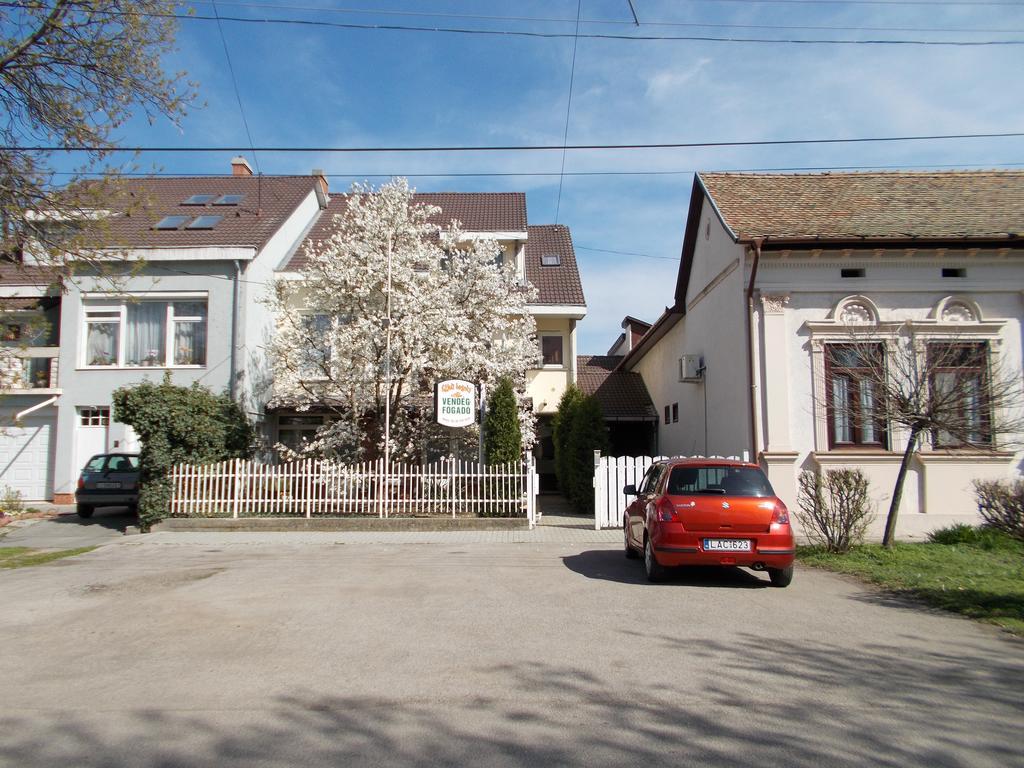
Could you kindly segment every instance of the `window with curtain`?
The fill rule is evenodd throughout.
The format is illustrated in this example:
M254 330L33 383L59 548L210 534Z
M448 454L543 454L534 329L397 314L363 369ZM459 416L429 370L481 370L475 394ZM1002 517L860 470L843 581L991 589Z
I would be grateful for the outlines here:
M207 307L205 302L174 302L171 306L172 314L174 353L174 365L205 365L207 340Z
M148 367L205 366L207 351L207 301L152 301L143 299L116 306L85 308L86 341L84 365L89 366Z
M956 427L956 433L949 430L933 430L932 440L935 447L960 447L966 445L987 445L991 443L990 416L988 404L988 385L987 376L988 346L984 343L930 343L928 347L929 386L934 409L941 419Z
M121 314L119 310L111 311L95 311L87 312L86 319L86 337L85 364L91 366L115 366L119 364L119 346L121 322Z
M830 447L861 446L887 448L886 422L878 401L877 384L883 358L882 344L863 344L859 345L831 344L826 347L826 392Z

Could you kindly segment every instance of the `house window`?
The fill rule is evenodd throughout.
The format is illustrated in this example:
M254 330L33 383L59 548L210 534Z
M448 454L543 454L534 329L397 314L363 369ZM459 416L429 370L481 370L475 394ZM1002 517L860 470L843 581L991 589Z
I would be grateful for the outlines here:
M301 375L305 378L325 378L331 358L331 317L326 314L309 314L302 317L303 333L303 344L304 348L301 363Z
M831 344L826 347L825 363L827 412L830 447L865 446L887 448L887 437L884 415L880 411L878 384L883 374L883 349L881 344Z
M323 417L319 415L281 415L278 420L278 442L293 451L299 452L314 439L317 432L323 425Z
M561 335L544 335L540 337L543 367L562 367L564 364L564 359L563 350L564 340Z
M671 411L672 411L672 422L677 423L679 419L679 412L678 403L673 403Z
M541 265L548 267L561 266L561 259L560 254L554 253L549 253L547 254L542 254L541 259Z
M932 440L935 447L957 447L967 445L986 445L991 443L990 424L991 420L987 405L988 397L987 364L988 346L984 343L930 343L927 349L930 392L932 411L938 420L946 422L948 429L933 429Z
M109 407L84 407L78 409L79 417L81 426L109 426L110 422L110 411Z
M106 305L85 308L85 346L83 364L87 367L146 367L205 366L207 353L207 301L193 299L177 301L140 300L119 305Z
M122 312L116 309L112 311L87 310L85 319L86 331L86 346L84 363L88 366L115 366L119 364L119 356Z
M665 404L664 409L664 424L669 424L671 420L671 416L670 405Z

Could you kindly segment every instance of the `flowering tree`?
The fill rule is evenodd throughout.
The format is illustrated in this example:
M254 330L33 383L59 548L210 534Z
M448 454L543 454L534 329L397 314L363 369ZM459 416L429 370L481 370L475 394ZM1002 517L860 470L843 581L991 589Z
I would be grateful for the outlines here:
M523 399L526 369L537 363L534 322L526 307L534 292L517 280L514 265L502 263L496 241L467 239L456 221L443 228L429 222L441 209L413 203L413 192L402 178L376 189L356 184L329 237L307 245L307 262L301 280L277 280L268 301L278 319L270 350L275 382L274 405L302 410L326 408L331 417L304 448L302 455L333 455L347 460L378 456L383 450L387 425L392 456L407 459L424 456L431 441L449 437L447 431L433 423L432 386L437 379L455 377L484 382L491 388L503 376L515 382L526 448L533 443L533 418ZM462 441L476 441L476 429L460 432ZM385 424L385 411L390 410L390 425Z

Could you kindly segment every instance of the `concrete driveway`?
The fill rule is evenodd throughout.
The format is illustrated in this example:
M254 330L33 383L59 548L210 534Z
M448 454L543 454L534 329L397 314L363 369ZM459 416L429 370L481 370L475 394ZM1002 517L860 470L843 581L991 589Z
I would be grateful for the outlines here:
M20 546L43 549L72 549L109 543L124 536L127 526L137 526L137 516L131 513L124 507L106 507L96 509L91 519L80 519L72 509L53 518L28 521L16 527L8 526L0 530L0 546Z
M731 766L1024 766L1019 728L1024 719L1024 644L983 625L903 605L842 578L802 569L789 590L770 589L762 577L742 571L688 573L665 585L646 585L639 564L625 560L613 544L448 542L356 545L326 534L317 539L128 537L89 554L37 568L0 572L5 605L0 617L1 763L13 766L436 766L440 765Z

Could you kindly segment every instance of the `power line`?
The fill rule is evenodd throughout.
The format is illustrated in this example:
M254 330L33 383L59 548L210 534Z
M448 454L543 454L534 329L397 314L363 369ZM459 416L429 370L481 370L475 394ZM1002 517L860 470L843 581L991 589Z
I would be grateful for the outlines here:
M440 152L448 153L487 152L560 151L564 150L581 151L674 149L770 146L909 142L925 141L1024 137L1024 132L1010 132L942 134L869 137L756 140L603 144L546 145L412 146L349 147L313 146L269 146L251 147L252 151L271 153L407 153ZM142 153L164 152L169 153L193 152L198 153L243 151L249 147L234 145L208 146L147 146L115 147L99 145L33 145L0 146L0 152L82 152L111 151Z
M638 21L633 11L634 21L609 19L580 19L580 24L643 27L712 28L825 31L894 32L940 32L987 33L1024 33L1024 29L999 28L851 26L825 25L779 25L694 22L678 22L658 20ZM239 0L218 0L218 4L265 10L285 10L334 14L435 18L448 18L491 21L573 24L575 20L570 17L515 16L423 11L408 11L389 9L366 9L250 2ZM205 5L213 0L198 0Z
M672 261L679 262L679 257L658 256L649 254L608 249L595 248L574 244L574 249L579 250L583 250L611 254L646 258Z
M564 176L586 177L645 176L666 176L689 175L699 172L760 173L848 171L864 171L942 169L996 169L1024 167L1024 161L979 163L843 165L748 167L744 168L714 168L665 170L603 171L565 171ZM558 172L493 172L483 171L479 172L389 173L368 172L324 173L327 178L347 179L392 178L396 177L415 178L556 177L562 175ZM53 172L56 176L77 177L101 177L106 175L130 178L144 178L223 177L224 173L212 172L134 172L108 173Z
M257 174L261 173L257 154L252 136L246 116L230 54L219 16L215 0L211 0L211 5L217 18L217 27L223 46L231 79L243 124L256 167Z
M559 223L560 203L563 189L565 164L567 152L566 148L569 126L574 83L575 65L578 42L579 21L582 4L582 0L577 0L576 35L573 39L572 57L563 137L563 144L555 217L555 223Z
M719 37L708 35L654 35L546 32L526 30L494 29L474 29L457 27L425 26L394 24L363 24L330 21L321 19L273 18L259 18L221 15L217 16L168 12L139 13L134 11L97 11L93 13L116 16L132 14L144 17L171 18L183 21L226 21L247 24L293 25L297 26L359 30L414 32L555 39L574 38L643 41L706 42L794 45L949 46L967 47L988 46L1011 46L1024 45L1024 40L931 40L909 39L862 39ZM20 4L2 3L2 5L20 7Z

